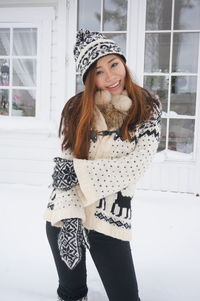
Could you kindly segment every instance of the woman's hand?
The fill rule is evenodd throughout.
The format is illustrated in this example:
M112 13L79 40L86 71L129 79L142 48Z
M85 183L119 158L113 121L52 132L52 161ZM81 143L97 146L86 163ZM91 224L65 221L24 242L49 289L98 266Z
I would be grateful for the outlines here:
M65 262L69 269L74 269L81 260L82 256L82 247L88 248L89 249L90 247L86 231L82 224L82 220L79 218L72 218L68 219L62 220L63 224L63 226L60 231L58 238L58 246L62 260Z
M74 169L73 160L64 159L59 157L55 157L54 160L54 161L56 164L54 168L54 171L52 175L53 181L53 185L52 183L53 188L63 189L64 190L68 190L72 187L78 184L78 180Z

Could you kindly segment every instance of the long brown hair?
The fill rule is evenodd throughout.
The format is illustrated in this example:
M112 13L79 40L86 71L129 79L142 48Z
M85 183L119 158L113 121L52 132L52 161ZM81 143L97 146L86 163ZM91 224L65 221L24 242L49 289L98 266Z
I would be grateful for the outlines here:
M65 105L62 112L59 130L59 137L63 135L62 148L63 151L69 148L73 153L74 157L81 159L88 159L88 155L90 144L90 133L92 124L94 108L94 96L97 89L95 85L96 64L94 63L90 68L85 81L85 87L84 91L72 97ZM125 88L132 101L132 105L126 118L123 123L121 130L121 135L124 140L126 139L130 140L130 136L129 131L134 129L136 125L149 119L151 113L153 109L153 103L155 100L149 92L149 91L139 86L132 80L130 72L125 62L121 59L126 70Z

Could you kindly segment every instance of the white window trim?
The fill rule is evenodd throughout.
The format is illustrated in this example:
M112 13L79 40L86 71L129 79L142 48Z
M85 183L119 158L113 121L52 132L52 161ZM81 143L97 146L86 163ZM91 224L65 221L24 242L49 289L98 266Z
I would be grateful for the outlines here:
M9 8L0 8L0 18L1 22L11 22L9 23L18 22L28 22L26 23L33 22L40 22L43 20L51 19L51 20L55 18L55 13L53 8L51 7L14 7Z
M2 116L0 118L0 128L3 130L12 130L27 131L26 125L31 122L31 126L27 129L32 129L38 131L45 131L49 132L49 130L52 126L50 120L50 90L51 68L51 42L52 20L55 19L55 10L51 7L19 7L15 8L0 8L0 18L2 26L8 27L11 25L25 27L29 27L29 26L38 28L38 49L37 84L36 107L36 117Z
M128 21L128 64L132 73L134 78L139 85L143 86L144 64L145 40L145 34L146 8L146 0L139 0L131 1L129 0ZM193 156L191 160L174 159L167 156L167 154L164 155L165 158L164 161L169 162L176 162L188 164L193 164L197 161L200 161L200 153L199 155L200 144L197 142L200 141L200 121L198 116L200 116L200 40L199 43L199 57L198 61L197 82L196 110L196 114L194 120L195 120L194 139L194 143ZM178 117L176 118L182 118L182 116ZM162 159L160 162L163 163Z
M76 34L77 14L77 1L72 1L68 0L67 11L67 18L66 31L66 35L68 38L66 40L66 54L65 58L66 62L66 83L65 96L66 100L67 100L75 94L76 86L76 67L73 55L73 50L76 40Z

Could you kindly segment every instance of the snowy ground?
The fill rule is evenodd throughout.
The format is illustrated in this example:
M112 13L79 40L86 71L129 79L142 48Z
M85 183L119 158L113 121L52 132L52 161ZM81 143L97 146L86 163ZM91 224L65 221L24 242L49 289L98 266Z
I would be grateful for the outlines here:
M132 243L132 249L141 297L142 301L200 301L200 288L199 284L200 272L200 198L193 195L172 193L144 191L137 191L136 196L133 201L135 205L134 210L134 237ZM46 239L42 215L46 206L49 192L46 188L29 186L7 185L0 185L1 196L0 229L1 246L0 251L0 301L56 301L56 294L57 278L49 246ZM87 263L88 269L89 301L108 301L98 275L90 257L88 253Z

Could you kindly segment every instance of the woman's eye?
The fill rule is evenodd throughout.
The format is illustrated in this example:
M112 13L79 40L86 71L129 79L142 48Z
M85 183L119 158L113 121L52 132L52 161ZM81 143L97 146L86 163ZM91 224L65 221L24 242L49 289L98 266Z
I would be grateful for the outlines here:
M119 63L114 63L110 66L112 67L116 67L118 64Z
M102 74L102 71L98 71L97 70L96 75L98 75Z

